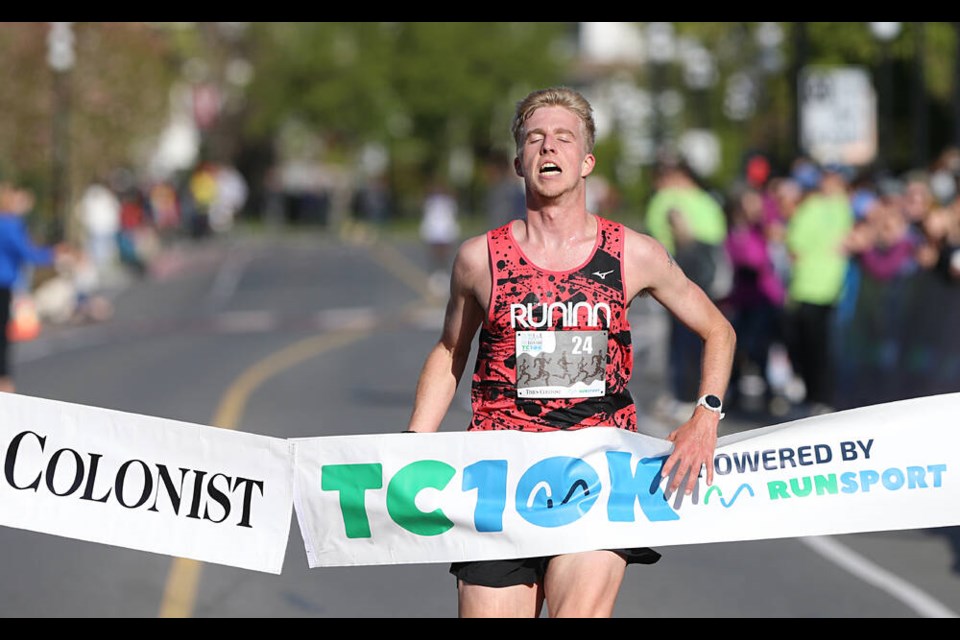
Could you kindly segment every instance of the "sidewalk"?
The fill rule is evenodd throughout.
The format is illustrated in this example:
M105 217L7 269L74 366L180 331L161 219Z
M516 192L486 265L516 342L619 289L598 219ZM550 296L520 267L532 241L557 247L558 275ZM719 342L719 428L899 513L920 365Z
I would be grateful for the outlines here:
M11 356L17 361L23 362L39 358L69 344L93 340L106 329L115 318L117 308L116 301L124 294L139 286L166 281L193 270L216 267L228 249L229 241L214 239L199 242L188 239L177 239L152 258L145 273L140 275L131 268L119 263L99 276L99 282L93 294L97 311L84 314L77 306L77 288L66 275L60 274L45 281L34 290L34 300L41 317L41 334L33 340L15 343Z

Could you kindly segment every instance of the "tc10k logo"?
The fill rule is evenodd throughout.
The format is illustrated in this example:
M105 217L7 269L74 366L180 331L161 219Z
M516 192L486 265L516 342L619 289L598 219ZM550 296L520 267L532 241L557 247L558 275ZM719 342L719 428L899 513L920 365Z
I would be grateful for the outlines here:
M513 508L527 523L546 528L562 527L585 517L592 509L605 488L596 469L580 458L559 456L545 459L534 464L522 474L513 492ZM668 504L660 487L663 458L642 458L633 469L633 455L627 452L606 452L609 477L606 517L612 522L634 522L637 505L649 521L678 520L679 516ZM395 473L386 486L386 509L392 521L412 533L423 536L441 535L455 525L440 508L428 512L416 507L417 494L426 489L444 490L456 474L456 468L438 460L422 460L408 464ZM366 492L384 489L383 468L379 463L324 465L321 470L321 490L337 492L347 538L370 538L371 532L365 500ZM478 532L498 532L503 530L503 515L508 505L508 464L506 460L482 460L463 468L461 488L463 492L477 492L472 524Z

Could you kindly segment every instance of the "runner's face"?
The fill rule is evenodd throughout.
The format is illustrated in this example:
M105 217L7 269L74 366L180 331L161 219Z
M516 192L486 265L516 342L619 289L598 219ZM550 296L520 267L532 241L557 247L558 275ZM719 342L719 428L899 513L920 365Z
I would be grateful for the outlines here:
M562 107L551 106L537 109L525 123L526 134L516 163L518 174L524 178L530 191L546 199L555 199L566 193L584 188L584 178L592 171L595 161L594 155L587 152L583 126L577 115Z

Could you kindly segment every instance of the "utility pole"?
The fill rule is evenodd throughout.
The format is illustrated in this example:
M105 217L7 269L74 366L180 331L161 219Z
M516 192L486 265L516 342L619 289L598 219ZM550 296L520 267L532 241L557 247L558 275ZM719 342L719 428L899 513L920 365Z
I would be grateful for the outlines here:
M913 107L914 139L914 149L913 166L919 168L925 168L930 161L929 152L929 119L927 91L925 73L926 35L925 31L926 23L917 21L914 25L914 40Z
M799 86L801 73L807 62L808 51L807 22L794 22L792 34L793 42L793 56L789 74L790 78L790 89L792 97L792 115L791 158L798 156L802 153L802 147L800 127L800 99Z
M70 72L75 62L74 36L72 22L51 22L47 38L48 50L48 63L53 72L52 190L52 215L49 224L49 234L51 242L58 242L64 240L69 227L69 158Z

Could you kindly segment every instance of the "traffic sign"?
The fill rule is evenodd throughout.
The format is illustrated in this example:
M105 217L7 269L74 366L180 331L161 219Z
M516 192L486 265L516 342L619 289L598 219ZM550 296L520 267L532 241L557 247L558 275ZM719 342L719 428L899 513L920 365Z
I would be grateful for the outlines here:
M841 67L806 67L801 71L799 80L800 120L800 142L805 153L820 163L839 163L851 166L861 166L873 162L877 154L877 100L871 77L864 68L845 66Z

